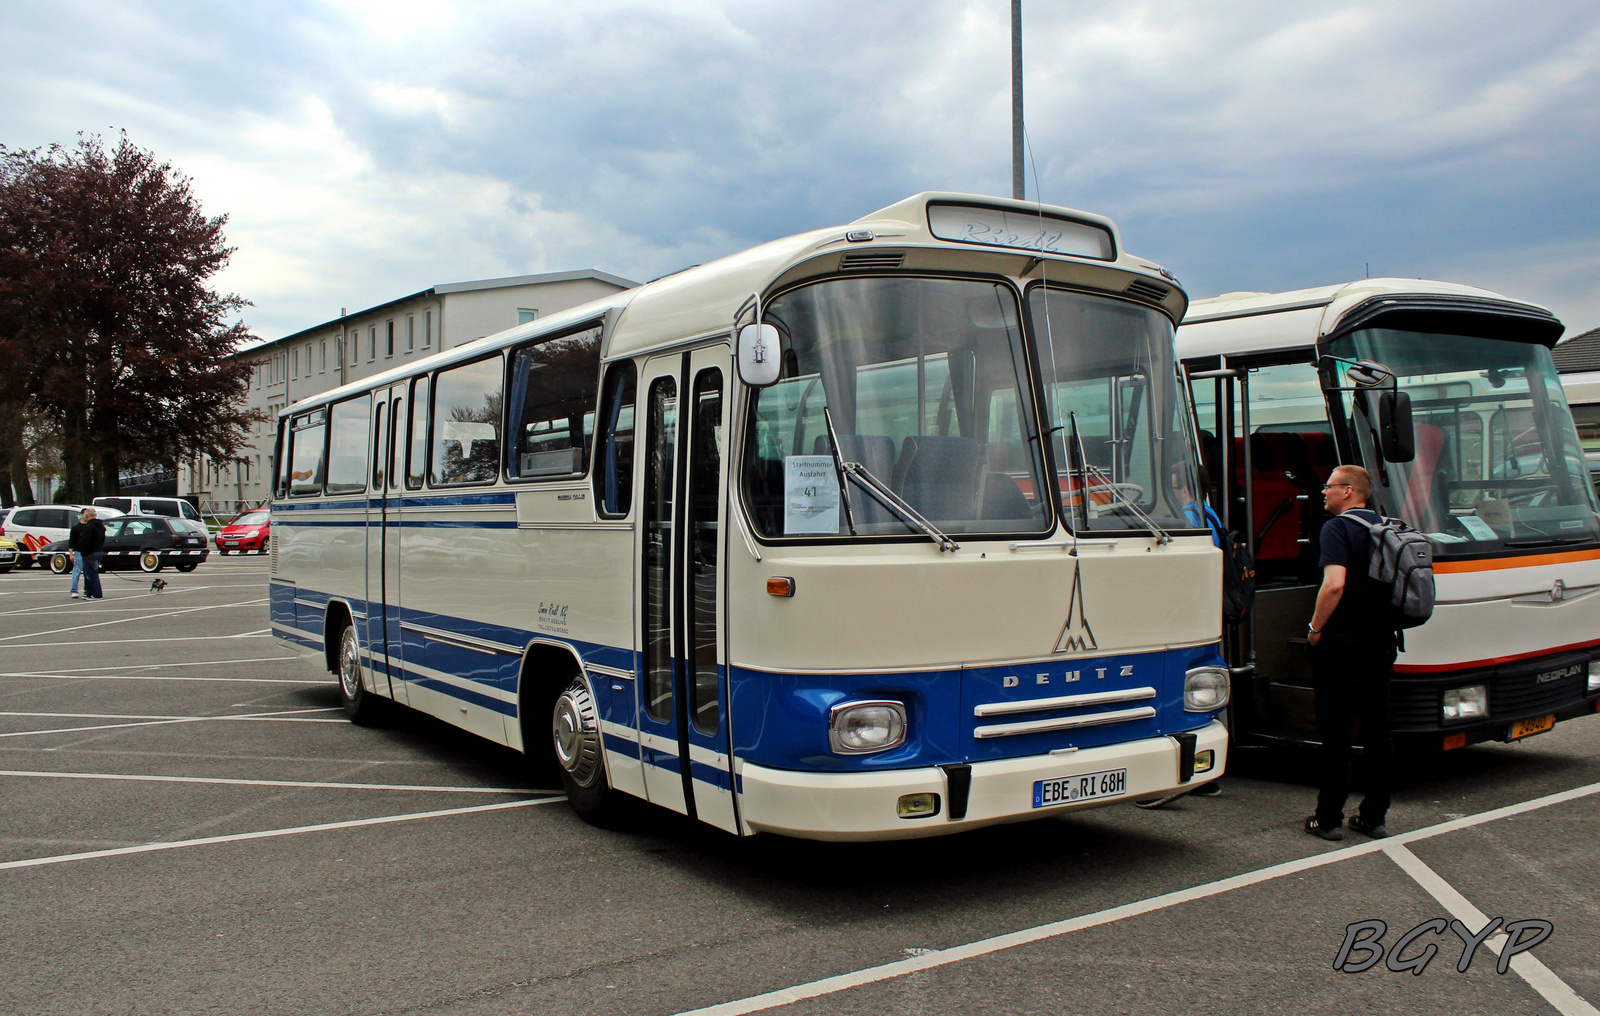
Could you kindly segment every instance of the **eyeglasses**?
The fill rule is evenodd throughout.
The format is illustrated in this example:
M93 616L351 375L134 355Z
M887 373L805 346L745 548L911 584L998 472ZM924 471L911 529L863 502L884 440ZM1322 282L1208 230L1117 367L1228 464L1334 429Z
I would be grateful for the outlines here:
M1321 490L1326 491L1334 487L1352 487L1354 484L1346 483L1327 483L1322 486Z

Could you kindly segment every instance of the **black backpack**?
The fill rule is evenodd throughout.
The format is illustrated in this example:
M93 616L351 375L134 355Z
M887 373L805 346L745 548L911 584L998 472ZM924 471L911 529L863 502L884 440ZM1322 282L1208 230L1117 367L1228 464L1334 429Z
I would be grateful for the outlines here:
M1255 590L1255 572L1252 556L1244 539L1238 532L1224 530L1220 519L1208 503L1204 508L1207 524L1220 542L1223 555L1223 616L1225 621L1232 624L1240 623L1246 618L1253 605Z

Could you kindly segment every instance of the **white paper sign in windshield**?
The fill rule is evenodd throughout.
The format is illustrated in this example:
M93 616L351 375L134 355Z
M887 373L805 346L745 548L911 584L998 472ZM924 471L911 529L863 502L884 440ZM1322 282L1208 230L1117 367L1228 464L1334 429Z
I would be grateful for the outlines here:
M930 230L935 236L946 240L1111 260L1115 256L1110 232L1101 227L1044 214L985 207L939 204L928 207Z
M840 492L833 459L828 455L792 455L785 458L785 502L784 531L786 535L837 534L839 529Z

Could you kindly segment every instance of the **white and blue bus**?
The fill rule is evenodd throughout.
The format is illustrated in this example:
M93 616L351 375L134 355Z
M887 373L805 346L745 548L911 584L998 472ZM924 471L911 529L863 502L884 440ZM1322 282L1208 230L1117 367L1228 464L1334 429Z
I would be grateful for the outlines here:
M1186 510L1197 450L1172 342L1187 296L1164 269L1125 252L1113 222L1085 212L968 195L923 193L847 225L779 240L294 404L281 415L271 558L271 623L275 639L336 674L348 713L359 722L390 699L527 753L552 753L573 806L588 819L605 819L628 794L743 836L763 832L836 840L926 836L1175 792L1215 778L1225 766L1228 675L1219 652L1221 555Z

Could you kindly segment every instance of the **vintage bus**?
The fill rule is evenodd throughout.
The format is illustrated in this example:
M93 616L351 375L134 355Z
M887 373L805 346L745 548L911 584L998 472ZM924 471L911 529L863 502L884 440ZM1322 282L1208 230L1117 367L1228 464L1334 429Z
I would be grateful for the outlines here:
M1564 326L1543 308L1470 287L1418 280L1375 279L1288 293L1234 293L1192 303L1176 339L1194 397L1201 448L1215 506L1253 547L1258 580L1256 608L1244 624L1229 627L1227 653L1235 683L1229 721L1237 743L1309 740L1316 736L1306 633L1320 579L1318 539L1325 520L1320 489L1338 463L1363 464L1374 478L1375 509L1428 534L1435 556L1437 608L1427 624L1405 632L1391 693L1395 736L1447 749L1487 740L1515 740L1551 729L1556 722L1596 711L1600 678L1600 526L1582 449L1549 351Z
M1172 487L1195 469L1195 440L1171 342L1187 297L1166 271L1126 252L1111 220L1067 209L959 194L922 193L847 225L779 240L294 404L282 413L271 548L271 625L275 639L336 674L348 714L362 722L391 699L527 753L552 753L572 805L591 820L609 821L625 794L737 833L859 840L925 836L1174 792L1216 778L1226 761L1227 672L1219 652L1221 557Z

